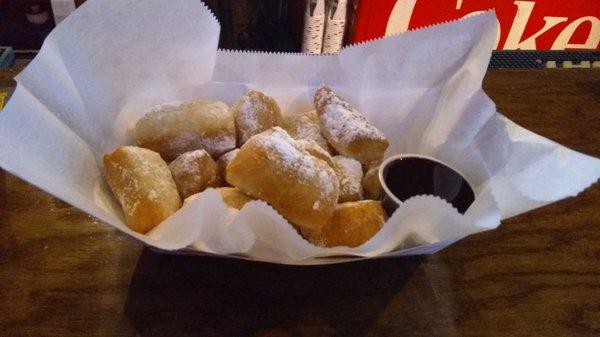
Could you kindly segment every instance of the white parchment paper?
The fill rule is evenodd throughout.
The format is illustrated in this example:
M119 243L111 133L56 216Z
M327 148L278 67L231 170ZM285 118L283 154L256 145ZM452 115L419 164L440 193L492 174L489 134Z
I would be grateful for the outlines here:
M16 175L151 246L170 251L197 252L291 264L322 264L366 258L433 253L468 235L497 227L502 218L510 217L578 193L600 178L600 161L568 149L520 127L496 112L494 104L480 88L496 36L496 18L492 11L468 19L411 32L343 49L338 55L324 56L218 51L219 25L212 13L197 0L179 0L175 3L164 0L89 0L51 32L36 59L17 77L18 87L0 117L0 166ZM464 216L442 199L432 196L417 196L405 202L371 240L359 247L318 248L303 240L279 214L263 201L252 201L239 211L229 210L213 189L203 192L147 235L133 233L123 222L123 214L104 181L99 159L103 154L130 142L130 130L144 111L157 104L188 99L222 100L230 105L249 89L258 89L275 98L287 115L311 109L315 89L327 83L351 102L388 136L391 145L385 156L403 153L423 154L437 158L460 170L475 187L477 198Z

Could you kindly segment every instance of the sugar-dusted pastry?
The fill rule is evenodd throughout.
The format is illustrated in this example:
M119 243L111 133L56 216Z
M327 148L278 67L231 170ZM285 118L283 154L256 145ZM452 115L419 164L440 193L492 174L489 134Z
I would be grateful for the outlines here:
M240 210L247 202L255 200L249 196L245 194L237 188L233 187L222 187L217 189L224 201L229 207L234 208Z
M298 148L309 153L311 155L326 162L330 167L335 168L332 160L332 156L317 143L315 141L306 139L302 139L295 141Z
M243 145L234 159L227 167L227 181L248 195L265 201L291 222L299 227L314 230L318 230L329 220L338 199L338 181L334 170L323 161L298 148L295 141L280 127L276 127L252 137Z
M354 159L342 155L332 157L334 166L333 166L339 180L340 188L339 198L338 202L357 201L363 198L362 182L363 176L362 166L361 163Z
M272 98L258 91L252 90L238 100L231 108L235 121L237 140L240 146L247 141L250 137L269 129L274 126L281 125L282 116L281 111L276 101Z
M379 200L381 199L383 191L382 188L381 183L379 179L379 166L373 166L368 169L363 178L362 183L364 197L368 199Z
M378 164L382 161L384 153L389 144L388 141L382 132L374 126L362 115L347 102L335 93L328 86L323 86L315 93L315 104L319 118L322 133L332 147L340 153L353 158L368 166Z
M147 149L133 146L125 146L117 149L113 152L104 156L103 161L108 184L123 208L127 225L133 230L140 233L145 233L155 227L181 207L181 200L168 166L158 153Z
M169 166L180 195L184 199L193 194L201 192L209 187L216 187L222 185L221 178L218 174L217 164L205 150L196 150L194 151L186 152L177 157Z
M171 161L181 154L187 152L200 149L206 150L212 156L216 158L222 154L236 147L235 125L232 113L223 102L194 101L183 103L178 105L162 106L155 108L140 119L133 130L133 135L136 145L159 152L165 161Z
M367 200L342 203L337 206L331 218L323 228L318 232L302 231L302 235L308 240L314 244L319 246L330 247L341 246L356 247L366 242L378 232L386 221L386 214L379 201Z
M291 137L298 140L310 140L314 141L325 150L329 152L329 145L321 133L319 123L319 119L315 110L283 116L282 128L286 130Z
M226 176L226 168L229 163L233 160L239 151L239 149L234 149L224 154L217 159L217 164L218 174L220 178L220 180L225 184L226 182L227 184L225 174Z

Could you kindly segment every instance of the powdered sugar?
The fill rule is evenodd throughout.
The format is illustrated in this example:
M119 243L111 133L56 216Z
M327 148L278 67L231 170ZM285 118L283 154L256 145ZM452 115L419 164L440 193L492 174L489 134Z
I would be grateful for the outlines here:
M276 102L271 98L258 91L250 91L236 102L231 109L235 120L237 136L237 140L241 144L245 143L249 138L272 127L280 124L281 120L281 112Z
M339 143L349 143L358 139L363 139L382 140L386 138L380 130L375 127L362 115L347 102L341 98L329 88L325 86L317 90L315 97L315 104L320 113L320 119L323 127L331 138L331 141Z
M177 100L169 102L168 102L153 106L143 112L143 116L152 113L157 113L157 111L166 110L172 110L177 108L181 106L185 103L184 101Z
M313 124L309 117L305 116L300 116L297 129L297 139L308 139L315 140L320 137L320 131L318 127Z
M295 138L299 139L303 139L312 140L316 142L325 149L327 149L327 142L323 137L321 133L319 125L312 120L308 116L304 115L299 118L297 123L296 134ZM316 118L316 112L312 111L315 115Z
M122 193L115 193L126 214L133 214L141 204L142 198L146 198L150 201L157 202L163 197L176 189L172 176L166 164L161 158L159 154L153 151L133 146L124 146L119 149L127 155L129 165L124 165L118 162L111 161L107 164L115 168L122 184Z
M169 166L175 182L182 198L185 198L192 194L200 192L210 186L218 185L220 180L217 174L217 165L205 150L196 150L184 153L177 157Z
M336 156L332 158L334 163L336 172L340 182L340 197L341 201L349 201L358 199L362 199L362 181L363 175L361 163L354 159L343 156Z
M269 150L274 156L273 160L278 160L283 167L299 172L301 177L307 181L317 181L322 189L325 195L330 195L335 192L337 183L335 176L331 176L333 172L323 165L321 161L312 156L308 155L298 148L293 139L281 127L274 127L268 131L252 137L250 141L254 142L261 147Z
M327 142L321 133L319 122L319 119L315 110L311 110L306 112L285 116L282 124L283 128L288 132L290 136L297 140L310 140L314 141L325 150L329 149Z
M210 137L199 135L196 133L183 133L169 140L169 145L170 147L181 153L198 149L204 149L213 157L217 157L226 152L236 147L236 141L234 136L226 132L222 132L216 136Z
M238 129L241 133L241 137L244 139L247 139L253 135L261 131L260 129L261 127L258 121L257 117L260 110L264 109L263 104L252 99L248 96L243 96L240 100L236 105L236 113L235 117L238 125Z
M350 105L347 101L343 100L337 95L327 86L323 86L318 89L315 93L314 103L317 110L323 110L327 104L334 104L341 105L348 109L352 109Z
M302 150L313 156L326 162L329 166L333 168L333 164L331 155L325 150L316 142L312 140L303 139L299 140L295 140L295 143L298 149Z
M323 126L328 132L334 142L345 143L349 143L358 139L385 139L383 133L372 125L365 117L361 115L354 109L345 107L343 104L327 104L320 117Z
M182 154L173 161L169 166L174 176L178 176L187 173L194 172L198 170L198 160L203 157L210 155L204 150L196 150L188 152Z
M174 103L155 107L147 114L138 121L133 131L135 143L139 146L159 152L164 159L172 160L182 153L199 149L204 149L213 156L218 156L236 146L234 118L226 104L218 101L214 102L206 101L192 101L175 105Z
M212 101L173 101L168 103L164 103L153 107L147 110L142 118L146 118L149 114L151 118L156 118L160 119L165 118L171 119L173 115L177 115L178 112L203 111L203 113L211 115L215 117L222 118L228 114L228 108L225 103L218 101L210 102Z

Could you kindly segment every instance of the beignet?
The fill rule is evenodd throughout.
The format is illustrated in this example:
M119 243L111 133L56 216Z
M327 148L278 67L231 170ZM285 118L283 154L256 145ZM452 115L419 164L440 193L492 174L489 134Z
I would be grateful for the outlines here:
M217 187L222 185L220 178L217 171L217 165L205 150L196 150L181 154L172 162L168 165L177 186L181 198L184 199L193 194L201 192L210 187Z
M215 158L236 147L235 126L233 116L228 107L223 102L194 101L175 105L157 107L145 115L138 121L133 130L134 141L137 146L147 148L160 153L164 160L171 161L181 154L190 151L201 149L206 151Z
M374 126L362 115L347 102L335 93L328 86L323 86L315 93L315 104L323 135L334 149L339 153L358 160L363 164L368 166L378 164L382 161L385 151L389 145L388 141L382 132Z
M159 154L153 151L133 146L125 146L117 149L113 152L104 156L103 161L108 184L122 207L125 215L126 223L132 230L144 234L156 226L180 208L182 203L169 168Z
M314 244L319 246L330 247L341 246L356 247L361 245L366 242L378 232L386 221L386 215L384 210L379 201L367 200L342 203L337 206L331 218L323 228L318 232L301 232L306 239Z
M293 139L281 127L275 127L249 139L242 147L234 159L227 167L226 177L228 182L250 196L266 201L283 216L297 226L314 230L320 229L330 218L338 199L338 183L335 171L324 162L299 149Z
M238 145L240 146L246 142L249 138L273 127L281 124L282 116L281 111L276 101L272 98L258 91L252 90L237 101L231 108L232 113L235 119L236 132Z

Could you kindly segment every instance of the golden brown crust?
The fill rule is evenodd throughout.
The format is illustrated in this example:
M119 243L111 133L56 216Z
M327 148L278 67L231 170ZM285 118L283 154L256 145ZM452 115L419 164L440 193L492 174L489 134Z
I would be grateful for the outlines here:
M179 192L180 196L184 199L193 194L201 192L209 187L217 187L222 185L221 177L217 174L218 170L217 165L207 152L203 150L196 150L181 154L174 161L168 164Z
M280 108L275 100L261 92L252 90L238 100L231 108L232 113L235 119L235 125L236 129L237 141L240 146L253 136L269 129L272 127L281 125L282 117Z
M342 203L337 206L332 216L325 226L318 232L302 231L302 235L313 244L326 247L344 246L353 247L359 246L366 242L378 232L386 221L386 215L384 210L379 201L367 200L362 201Z
M237 188L233 187L222 187L216 189L220 194L223 200L229 207L237 209L241 209L244 205L250 201L256 200L245 194Z
M277 127L252 137L240 150L233 161L227 167L227 180L246 194L265 201L291 222L303 228L318 229L327 222L332 213L338 198L339 189L337 178L333 169L324 162L297 148L294 140L282 129Z
M236 147L235 126L233 116L226 105L221 102L194 101L171 106L158 107L145 115L138 121L133 131L136 145L159 152L165 161L171 161L181 154L187 152L200 149L206 150L209 154L215 158Z
M150 150L132 146L127 146L116 149L113 153L104 155L103 161L108 184L123 208L127 225L133 230L140 233L146 233L178 210L181 206L181 200L167 164L162 160L159 154Z

